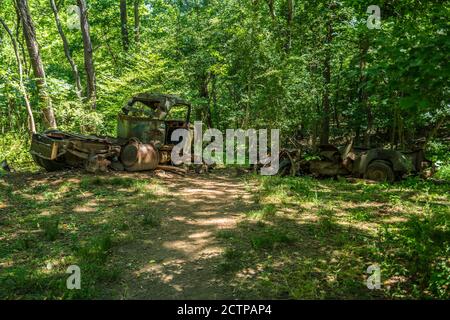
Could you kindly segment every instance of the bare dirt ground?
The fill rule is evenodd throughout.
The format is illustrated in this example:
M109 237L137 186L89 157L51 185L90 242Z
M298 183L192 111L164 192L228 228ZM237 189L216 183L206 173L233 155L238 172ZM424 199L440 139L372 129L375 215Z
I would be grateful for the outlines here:
M172 195L170 199L160 206L165 211L162 225L148 233L139 236L131 242L116 249L114 256L114 264L124 265L122 270L126 270L119 284L110 288L107 296L124 299L233 299L233 289L220 278L215 271L217 263L224 249L216 238L217 232L235 228L243 213L251 204L251 194L243 181L232 174L216 174L204 176L182 177L166 174L161 180L161 184Z

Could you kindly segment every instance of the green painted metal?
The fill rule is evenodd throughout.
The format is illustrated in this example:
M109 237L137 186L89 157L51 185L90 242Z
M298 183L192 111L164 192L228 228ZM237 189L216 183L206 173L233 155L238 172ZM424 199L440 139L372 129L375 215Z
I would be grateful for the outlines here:
M149 118L136 117L124 115L119 115L118 120L118 137L125 139L137 138L143 143L158 142L162 144L165 142L166 128L165 122L162 120L157 120Z

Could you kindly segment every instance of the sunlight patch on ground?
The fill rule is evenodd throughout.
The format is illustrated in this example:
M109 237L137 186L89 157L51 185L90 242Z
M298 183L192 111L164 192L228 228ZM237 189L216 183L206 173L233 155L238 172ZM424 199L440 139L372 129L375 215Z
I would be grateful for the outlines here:
M97 211L98 205L97 201L93 200L91 200L87 203L82 205L76 206L73 210L73 212L78 213L93 213Z
M185 241L186 240L174 241L166 241L162 243L162 247L171 250L175 250L175 251L184 253L188 257L192 260L192 259L196 259L200 256L204 254L209 254L218 252L222 251L222 247L212 245L209 238L196 238L198 239Z
M228 219L227 217L221 218L211 218L213 217L202 219L197 219L193 221L192 220L187 223L191 225L208 226L215 226L220 227L227 226L231 225L235 223L235 219L236 218L231 215Z

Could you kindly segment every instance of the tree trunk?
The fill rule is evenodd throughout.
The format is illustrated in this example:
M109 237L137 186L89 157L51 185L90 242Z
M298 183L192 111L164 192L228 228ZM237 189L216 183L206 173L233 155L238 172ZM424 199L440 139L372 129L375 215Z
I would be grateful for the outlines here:
M78 70L78 68L73 59L71 55L68 42L63 30L62 27L59 16L57 7L54 0L50 0L50 4L54 14L56 25L62 41L63 43L65 55L71 67L76 87L76 92L77 95L81 100L82 96L82 91L81 82Z
M391 136L390 140L391 144L391 149L395 149L394 148L396 141L396 137L397 125L397 121L398 115L397 117L398 112L397 109L394 109L392 125L391 130Z
M398 141L397 148L399 145L401 149L404 150L405 145L404 142L404 127L403 118L399 112L398 123Z
M23 68L25 71L28 70L26 55L25 50L23 43L20 38L20 33L21 21L19 11L17 10L17 6L15 2L13 2L15 7L17 23L16 34L15 33L16 43L17 43L19 48L22 55Z
M17 43L13 35L13 34L4 21L0 17L0 22L3 26L7 32L11 40L13 47L18 67L19 80L19 84L20 90L24 98L27 112L28 114L28 124L29 130L32 134L36 133L36 128L31 106L25 86L23 80L23 71L22 64Z
M27 0L16 0L17 7L21 20L30 60L35 78L42 107L43 116L46 127L53 128L57 127L52 105L52 101L47 89L45 73L37 41L33 22L30 14Z
M338 75L337 80L335 97L333 107L334 117L334 121L338 129L340 128L340 124L338 110L338 105L340 97L340 92L341 76L343 61L342 57L340 60L339 67Z
M93 58L93 53L92 44L90 36L90 29L88 19L86 1L84 0L77 0L77 3L80 9L80 22L83 41L84 53L84 64L86 72L87 82L87 96L88 100L92 103L92 109L96 109L96 79Z
M211 125L212 127L215 118L214 117L217 111L217 78L214 74L213 76L212 83L212 90L211 88L212 94L212 110L210 107L210 111Z
M211 114L211 98L209 92L208 86L210 81L213 76L213 75L209 72L204 74L204 75L200 77L200 97L206 100L207 102L204 107L204 117L206 121L208 128L213 128L213 126Z
M369 41L366 39L362 39L360 43L360 61L359 65L360 71L359 88L358 97L360 108L366 112L367 118L367 128L364 134L364 147L370 148L371 142L371 137L373 126L373 117L370 103L369 102L366 86L367 86L367 77L365 72L367 61L367 55L369 47Z
M314 119L313 128L310 144L313 150L316 151L317 149L317 141L319 136L320 124L320 118L316 119ZM316 105L317 113L320 114L321 108L320 102L318 98L317 97Z
M329 47L331 44L333 37L333 30L331 16L327 23L327 28L326 43L324 65L323 73L324 83L324 91L322 101L322 125L320 137L320 144L329 144L330 126L330 94L331 72L331 50Z
M292 45L292 26L294 14L294 1L292 0L288 0L288 4L287 23L287 36L286 51L289 53L291 49Z
M123 47L125 51L128 51L129 47L128 29L127 24L127 7L126 0L120 0L120 10L121 26L121 30Z
M139 44L140 40L140 19L139 10L140 0L135 0L134 3L134 25L135 39L135 43L138 44Z
M270 16L271 16L272 20L275 20L276 14L275 16L274 0L266 0L267 4L268 4Z

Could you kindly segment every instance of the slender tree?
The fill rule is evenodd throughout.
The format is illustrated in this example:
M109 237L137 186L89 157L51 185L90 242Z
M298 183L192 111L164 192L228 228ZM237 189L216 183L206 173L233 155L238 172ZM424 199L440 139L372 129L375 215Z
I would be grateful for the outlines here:
M50 0L50 5L53 11L57 28L63 43L64 51L66 57L71 67L76 87L76 92L77 96L81 99L82 94L82 90L80 76L78 70L78 68L71 55L69 45L61 24L57 7L54 0Z
M128 20L127 17L127 7L126 0L120 0L120 10L121 26L122 42L124 50L127 51L129 48L128 25L127 27Z
M288 54L292 47L292 27L294 16L294 1L292 0L288 0L287 5L287 35L286 52L287 50Z
M90 28L88 20L88 15L86 1L84 0L77 0L77 3L80 9L80 23L83 41L84 53L84 64L86 73L87 81L87 97L91 104L93 109L97 108L96 107L96 77L95 73L93 55L93 51L92 44L90 36Z
M8 34L11 40L13 47L18 68L19 82L19 87L25 101L26 108L28 115L29 123L29 127L28 125L29 130L32 134L36 133L36 129L34 117L32 111L31 105L29 100L28 95L23 79L23 69L21 60L17 43L12 32L2 18L0 18L0 22Z
M16 43L17 43L20 50L22 56L21 56L23 64L23 68L25 72L28 70L25 48L21 39L21 31L20 33L21 27L21 21L19 12L17 9L16 3L14 1L14 5L16 9L15 12L16 12L17 26L15 33Z
M274 0L266 0L267 4L269 8L269 12L272 19L273 20L274 20L276 16L275 13L275 7Z
M135 43L138 44L139 44L140 40L140 16L139 12L140 0L135 0L134 3L134 25L135 39Z
M45 125L50 128L56 128L57 126L52 104L52 101L47 89L47 86L45 72L41 57L38 43L36 39L36 35L34 25L30 13L27 0L16 0L17 9L19 13L25 39L31 64L35 78L42 107L43 116Z
M200 87L199 85L199 96L204 99L205 102L204 107L204 115L203 117L206 121L206 123L209 128L213 128L211 109L211 97L209 87L210 82L214 81L215 75L211 72L205 72L204 74L203 72L199 78Z
M360 40L360 49L359 66L360 76L359 81L358 100L361 110L366 113L367 119L367 128L364 134L364 146L369 148L371 143L371 133L373 125L373 118L372 111L367 90L367 74L366 76L367 55L369 48L369 42L368 38L364 38Z
M333 28L331 19L328 19L326 26L327 31L326 38L326 42L325 55L323 69L324 90L322 100L322 125L320 137L320 144L329 144L330 128L330 95L331 73L331 53L329 47L332 41L333 37Z

